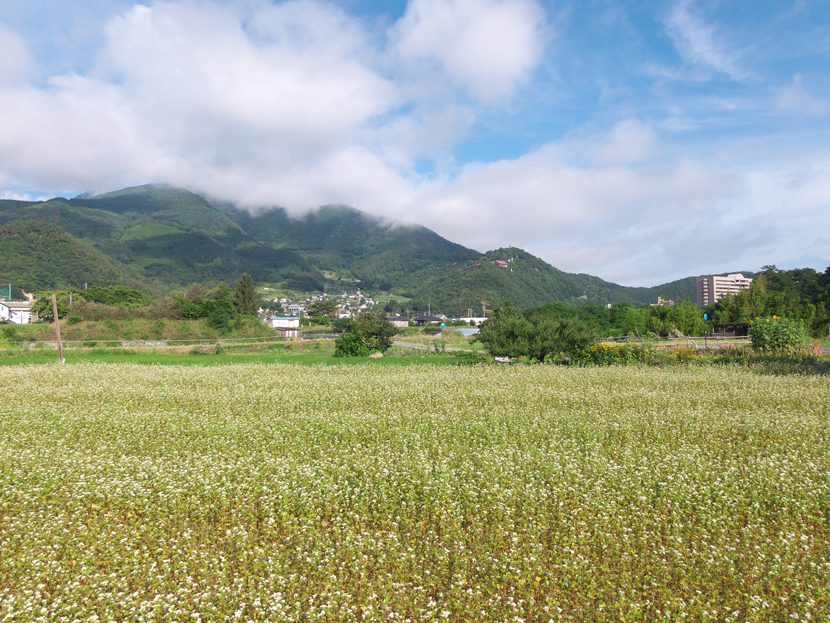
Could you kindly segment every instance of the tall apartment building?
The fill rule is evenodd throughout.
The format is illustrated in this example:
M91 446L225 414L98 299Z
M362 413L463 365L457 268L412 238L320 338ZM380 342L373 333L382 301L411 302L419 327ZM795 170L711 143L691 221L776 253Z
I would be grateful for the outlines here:
M735 294L750 287L753 279L745 277L740 273L725 276L709 275L696 277L696 305L702 307L713 304L726 295L731 294Z

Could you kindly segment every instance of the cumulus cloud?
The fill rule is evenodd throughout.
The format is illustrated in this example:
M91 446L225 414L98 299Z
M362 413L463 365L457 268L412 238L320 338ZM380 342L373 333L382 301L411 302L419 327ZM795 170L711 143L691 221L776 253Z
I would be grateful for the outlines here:
M740 179L698 161L673 158L665 162L652 160L651 151L637 152L643 136L652 134L643 128L631 133L633 149L628 159L617 160L617 152L623 151L624 135L630 131L631 122L624 122L605 134L546 145L534 152L515 159L467 166L457 177L427 184L418 196L420 209L453 238L466 240L478 248L490 248L510 243L525 247L549 259L557 266L566 270L592 272L621 279L630 274L631 266L609 264L611 257L632 257L632 252L620 253L621 247L630 246L632 250L648 250L649 259L636 266L641 279L667 237L679 223L703 223L717 214L718 204L736 194L740 187ZM601 159L587 162L580 154L596 152L599 144ZM611 146L614 159L604 158L603 147ZM674 250L666 247L667 256Z
M421 80L428 81L424 86L431 89L438 87L447 79L456 85L467 90L472 96L485 102L494 102L509 96L520 82L525 79L540 60L544 42L545 14L538 4L529 0L412 0L408 5L404 16L391 32L395 51L407 69L415 71Z

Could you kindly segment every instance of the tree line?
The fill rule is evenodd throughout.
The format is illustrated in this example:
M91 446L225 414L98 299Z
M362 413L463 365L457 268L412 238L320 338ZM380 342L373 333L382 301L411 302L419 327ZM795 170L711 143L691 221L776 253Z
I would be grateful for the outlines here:
M141 291L121 285L103 286L91 286L85 289L64 290L55 292L59 317L73 320L100 320L108 318L128 318L133 317L179 319L206 319L209 325L219 330L228 328L231 322L242 317L256 316L259 304L253 279L249 274L242 274L233 289L224 281L211 288L201 284L194 284L182 293L157 299L153 299ZM33 307L40 318L50 322L54 320L51 299L52 292L40 292Z
M629 304L568 306L558 301L527 310L519 310L508 302L499 307L482 327L478 338L494 356L523 357L533 360L566 362L592 360L597 341L604 337L625 336L643 339L664 337L701 336L712 333L718 325L750 327L753 347L764 352L794 353L802 346L810 335L817 337L827 335L830 330L830 267L822 273L809 269L778 270L775 266L767 266L757 275L749 289L727 296L705 309L698 308L691 301L685 300L673 305L634 306Z

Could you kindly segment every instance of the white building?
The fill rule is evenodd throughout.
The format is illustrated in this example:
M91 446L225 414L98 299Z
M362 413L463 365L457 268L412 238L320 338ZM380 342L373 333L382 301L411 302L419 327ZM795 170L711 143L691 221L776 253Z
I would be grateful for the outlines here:
M731 294L736 294L741 291L749 288L753 280L740 273L725 276L709 275L696 277L696 302L697 306L702 307L712 305L725 296Z
M488 319L485 317L466 316L456 319L463 322L469 325L480 326Z
M405 328L409 326L409 322L408 318L397 315L392 316L385 316L386 321L390 322L394 327L399 328Z
M31 303L28 301L10 301L0 300L0 321L10 322L16 324L26 324L37 321L37 313L31 311Z
M295 338L299 337L299 332L300 318L295 316L271 316L265 321L271 328L275 329L284 337L291 338Z

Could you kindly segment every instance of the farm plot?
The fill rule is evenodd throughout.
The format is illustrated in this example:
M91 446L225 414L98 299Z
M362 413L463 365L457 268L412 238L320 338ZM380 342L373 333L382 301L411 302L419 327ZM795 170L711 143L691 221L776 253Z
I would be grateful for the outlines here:
M446 368L306 367L283 365L237 365L218 368L82 364L70 366L23 366L0 369L0 384L5 406L0 417L0 621L817 621L830 619L830 385L823 377L771 377L731 368L567 369L543 366Z

